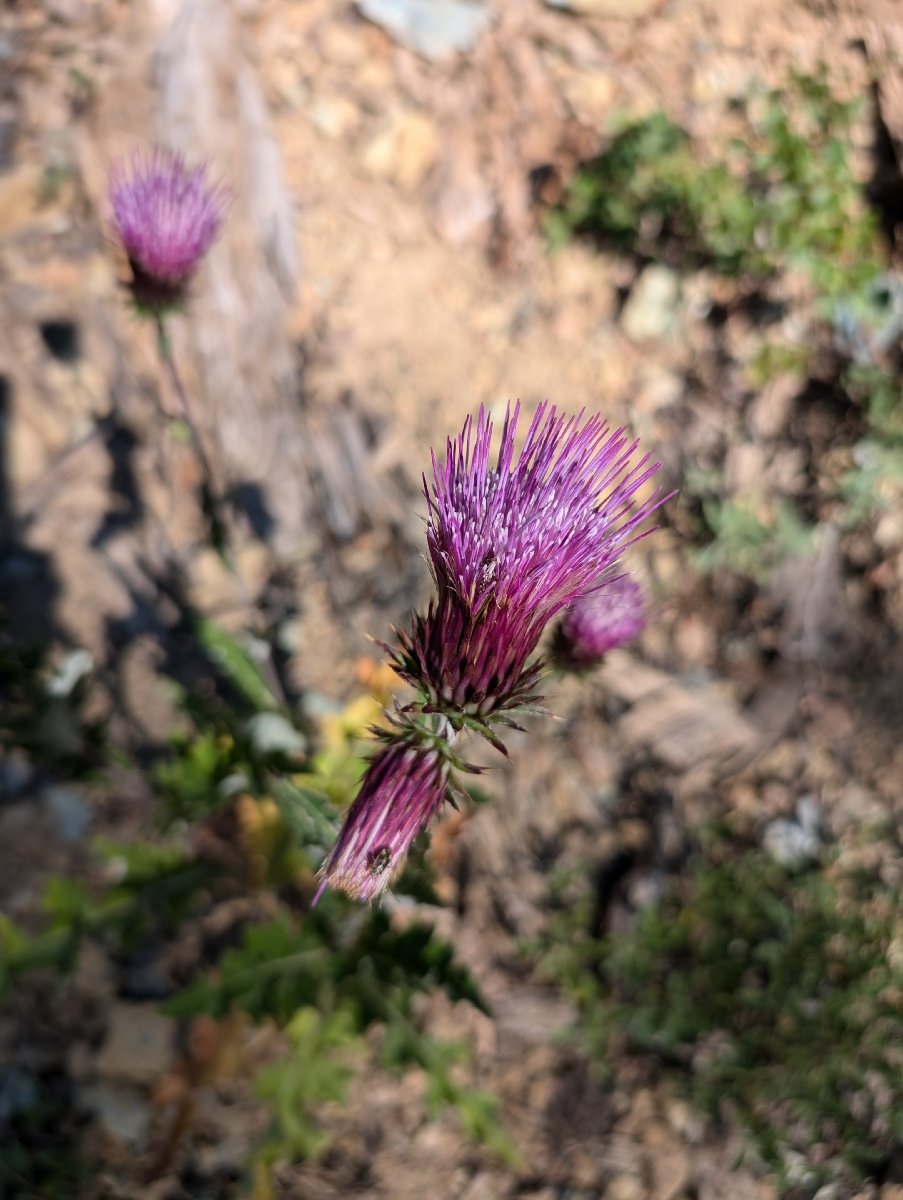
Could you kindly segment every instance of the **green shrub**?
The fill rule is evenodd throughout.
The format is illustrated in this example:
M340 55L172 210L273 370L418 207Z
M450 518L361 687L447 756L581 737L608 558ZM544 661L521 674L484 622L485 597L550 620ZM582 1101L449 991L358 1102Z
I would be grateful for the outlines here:
M851 129L860 105L836 100L824 78L795 75L786 87L753 96L743 107L742 130L721 157L709 154L661 112L624 125L601 156L577 171L559 208L548 216L548 233L554 245L576 233L595 235L645 256L675 258L682 263L708 263L725 274L767 277L791 265L808 271L819 291L829 297L857 291L878 274L877 224L866 206L849 155Z
M164 945L229 899L258 896L262 917L236 930L237 945L220 948L208 962L201 953L192 977L165 1003L167 1011L187 1023L202 1015L227 1024L235 1014L285 1030L290 1056L260 1074L257 1093L273 1105L272 1128L255 1155L255 1189L267 1195L267 1166L275 1160L319 1153L328 1140L319 1120L323 1102L343 1099L347 1082L371 1050L363 1036L375 1026L383 1029L381 1062L394 1069L416 1064L427 1074L427 1101L432 1111L452 1106L467 1133L511 1160L515 1150L496 1120L494 1099L461 1083L450 1067L461 1058L462 1047L429 1039L419 1028L413 1005L416 996L440 989L452 1000L485 1007L474 981L428 921L392 920L383 908L364 908L331 891L312 909L316 866L334 836L341 808L351 802L368 747L365 731L382 713L381 701L368 696L317 722L303 721L276 697L248 644L199 620L198 638L244 705L214 699L205 704L183 697L191 728L174 739L171 754L158 770L157 835L125 845L101 841L94 846L109 883L97 889L68 876L51 877L44 894L45 929L33 936L0 917L0 992L11 990L26 972L39 968L69 971L85 938L96 938L115 955L148 945ZM422 856L415 854L393 891L420 900L436 900Z
M619 1054L639 1055L654 1061L713 1122L739 1120L748 1132L752 1157L773 1171L783 1189L802 1186L806 1195L831 1178L855 1190L903 1142L903 1008L903 961L900 954L899 896L874 880L818 872L793 875L758 850L729 855L722 844L683 880L674 880L661 902L639 913L631 931L598 942L574 927L573 916L562 916L544 963L580 1003L579 1037L603 1070L614 1071Z

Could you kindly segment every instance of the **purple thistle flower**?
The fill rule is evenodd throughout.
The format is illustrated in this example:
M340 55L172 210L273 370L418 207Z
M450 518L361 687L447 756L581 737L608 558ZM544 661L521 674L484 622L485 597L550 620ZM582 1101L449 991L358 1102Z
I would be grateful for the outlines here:
M598 417L566 417L547 404L540 405L529 428L523 450L515 462L514 443L520 404L506 412L496 463L489 465L493 424L482 407L475 423L469 417L459 438L448 442L444 464L433 457L434 485L423 484L429 508L426 540L438 593L426 616L416 615L411 633L399 633L400 648L395 653L396 671L426 694L425 711L441 711L454 722L455 713L484 725L495 714L534 701L541 664L526 665L550 620L589 588L640 535L637 527L662 500L659 494L638 504L636 494L658 469L622 429L614 431Z
M565 610L552 642L552 656L561 667L578 670L588 669L601 663L607 653L638 635L646 626L645 603L641 587L626 574L617 573L614 567L587 592L578 598Z
M423 482L428 506L427 541L437 593L425 616L415 615L410 633L399 632L399 649L391 651L396 671L420 689L421 700L401 711L385 747L375 754L335 845L323 864L318 897L329 884L361 900L377 897L403 863L415 837L439 811L451 785L452 769L477 770L457 758L452 748L459 730L471 726L504 750L490 726L497 721L512 723L508 710L533 702L542 664L527 664L550 620L611 575L624 548L639 537L639 524L662 502L659 494L640 502L636 495L660 466L637 454L638 444L595 417L567 418L543 403L530 424L524 448L515 462L514 444L520 405L506 412L496 463L489 465L493 426L486 409L467 421L459 438L448 442L444 464L433 457L433 485Z
M110 173L109 192L113 223L133 268L135 297L152 307L176 303L182 298L185 286L219 232L229 204L230 194L226 187L208 183L206 166L200 165L189 169L181 155L156 147L146 154L139 151L114 165Z
M408 741L397 741L378 751L369 764L359 793L347 814L337 841L320 869L321 885L315 897L314 903L328 884L359 900L371 900L380 895L403 864L416 836L438 812L445 798L448 775L447 759L435 749L412 744Z

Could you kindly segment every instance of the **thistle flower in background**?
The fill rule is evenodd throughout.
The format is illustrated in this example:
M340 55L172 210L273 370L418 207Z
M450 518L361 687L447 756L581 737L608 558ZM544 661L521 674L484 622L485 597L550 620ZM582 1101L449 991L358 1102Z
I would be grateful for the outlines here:
M448 775L447 759L437 749L404 740L393 743L377 752L369 764L360 792L349 810L336 843L320 869L321 884L314 901L318 899L328 884L360 900L371 900L380 895L402 866L417 835L438 812L445 798Z
M506 711L535 701L540 664L527 665L549 621L589 588L639 535L638 526L662 500L658 494L639 502L636 495L658 469L622 429L614 431L598 417L567 417L543 403L532 420L521 455L515 461L514 444L520 405L506 411L496 465L489 464L493 423L482 407L475 424L469 417L459 438L448 442L444 463L433 458L433 485L424 487L429 508L427 534L430 560L438 594L425 616L415 615L412 632L400 634L395 669L425 695L424 711L440 711L456 726L476 723L488 737L488 723Z
M229 206L230 192L222 185L209 183L205 166L188 167L181 155L155 147L149 152L138 152L114 165L110 175L109 194L113 225L129 258L133 274L132 291L139 305L158 311L179 304L184 298L185 287L218 234Z
M583 670L599 665L609 651L636 637L646 626L646 608L642 588L626 574L619 574L614 567L587 592L575 600L565 611L553 637L551 653L556 664L564 669Z

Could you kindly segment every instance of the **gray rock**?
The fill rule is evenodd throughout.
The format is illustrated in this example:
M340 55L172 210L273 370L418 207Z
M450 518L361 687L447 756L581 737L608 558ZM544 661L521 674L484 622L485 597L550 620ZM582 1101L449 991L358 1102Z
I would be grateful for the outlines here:
M37 1078L29 1072L13 1067L0 1074L0 1123L4 1123L19 1114L35 1107L39 1099L39 1090Z
M610 19L631 20L650 15L658 11L662 6L662 0L546 0L547 6L590 16L596 16Z
M139 1089L125 1084L117 1084L104 1081L81 1089L81 1095L86 1107L93 1112L99 1124L108 1134L134 1148L143 1148L147 1139L150 1123L150 1113L148 1100Z
M261 712L256 714L248 721L247 730L255 750L260 754L279 753L302 756L307 748L306 740L284 715L276 712Z
M840 1183L833 1181L823 1185L815 1194L812 1200L841 1200L843 1190Z
M778 863L793 869L804 867L819 861L826 838L823 813L817 798L811 794L804 794L797 802L793 819L779 818L769 823L764 832L763 847Z
M821 841L823 840L824 828L822 809L816 796L810 793L806 793L797 800L796 811L796 818L798 823L804 831Z
M24 791L33 777L34 773L32 768L23 752L14 748L4 756L0 758L0 799L9 799Z
M98 1075L107 1079L138 1085L152 1085L166 1070L172 1060L175 1025L173 1019L164 1015L152 1004L115 1005L112 1011L107 1038L96 1060L95 1069Z
M322 693L312 691L303 695L301 702L302 711L311 720L320 721L324 718L337 715L342 711L341 706L334 698Z
M640 342L651 341L678 331L678 308L680 296L680 284L678 275L667 267L655 264L645 268L635 282L621 315L621 327L625 335L633 341Z
M89 805L81 795L71 788L60 785L49 785L42 790L42 798L52 816L61 837L65 842L72 844L80 842L92 823L93 814Z
M440 60L456 53L472 50L478 38L490 24L490 14L481 4L464 2L460 0L358 0L358 8L366 18L384 29L400 44L430 60Z
M80 680L90 673L93 668L93 660L91 655L86 649L77 649L68 654L49 681L47 687L47 694L55 698L63 698L70 695Z

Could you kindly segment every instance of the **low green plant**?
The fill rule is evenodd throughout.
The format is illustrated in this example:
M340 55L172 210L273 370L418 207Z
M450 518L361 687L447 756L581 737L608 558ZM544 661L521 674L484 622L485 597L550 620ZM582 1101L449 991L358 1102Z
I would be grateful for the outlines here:
M814 527L801 520L792 504L785 500L767 504L763 501L755 502L750 498L720 499L714 495L702 498L702 511L712 539L694 555L697 565L706 572L725 567L759 581L765 580L787 558L807 552L811 547Z
M845 374L845 385L852 399L862 407L867 429L866 435L852 448L853 465L842 475L837 484L837 493L843 503L845 524L856 527L891 504L903 502L903 381L884 364L873 360L852 364Z
M24 1200L44 1200L48 1197L68 1197L79 1195L91 1179L91 1163L79 1145L81 1121L73 1086L62 1074L24 1072L14 1066L6 1066L2 1078L2 1105L3 1137L0 1143L0 1196Z
M854 466L845 471L838 483L838 493L843 501L845 522L849 527L856 527L885 507L903 502L903 446L895 443L888 445L877 439L864 438L853 449Z
M3 611L0 607L0 754L18 753L23 756L30 770L49 777L65 774L69 778L89 775L103 757L104 729L102 723L85 716L85 702L93 665L85 651L74 651L53 663L46 643L22 643L12 638L6 630Z
M561 912L545 958L545 969L562 982L580 1006L579 1037L602 1071L611 1071L624 1053L652 1060L714 1122L739 1120L748 1133L751 1158L773 1171L784 1194L809 1195L830 1179L854 1190L897 1151L903 1141L903 1094L899 1086L903 1064L903 962L900 957L899 896L875 879L818 871L791 873L757 850L735 853L726 843L716 843L686 878L673 880L661 901L639 913L630 932L598 940L588 935L580 907Z
M831 516L848 527L860 525L899 494L903 465L903 387L895 351L903 334L903 291L888 267L875 216L868 206L851 149L861 102L837 99L823 73L792 75L782 88L753 91L737 108L738 134L728 143L704 146L661 112L620 124L602 155L576 171L559 206L547 215L547 231L553 247L577 235L588 235L647 259L667 261L680 270L705 266L740 281L741 290L765 293L789 269L808 281L808 295L792 341L765 340L746 362L751 385L761 386L782 372L805 374L817 359L836 359L836 385L862 413L867 433L853 453L854 465L839 478L821 480L822 493L836 498L841 511ZM762 582L790 555L805 551L813 529L789 500L724 495L720 486L695 488L689 469L684 491L698 499L704 523L698 562L704 571L724 566Z
M298 1160L313 1158L328 1145L328 1138L318 1126L317 1119L323 1103L342 1102L345 1098L348 1084L366 1051L353 1011L338 1009L327 1015L309 1006L299 1006L285 1026L285 1034L290 1046L289 1055L261 1070L256 1082L256 1095L269 1103L272 1111L271 1132L256 1156L259 1164L268 1165L283 1155Z
M861 105L836 99L823 75L793 75L785 87L752 94L742 107L742 128L720 157L709 153L661 112L623 124L599 158L577 170L559 207L548 216L547 231L554 246L577 234L592 234L648 257L675 257L682 263L706 263L727 274L765 278L793 265L806 271L824 296L845 295L860 289L878 274L877 224L866 206L849 154L851 128Z
M270 1132L254 1154L256 1195L267 1195L267 1167L276 1160L317 1154L329 1140L320 1122L323 1103L343 1100L347 1083L372 1050L370 1032L382 1028L380 1062L394 1069L416 1065L427 1074L427 1101L432 1111L452 1107L466 1132L509 1160L517 1156L498 1122L493 1098L462 1083L455 1068L463 1048L431 1039L420 1029L414 1007L416 997L436 991L486 1010L474 980L427 920L392 919L383 908L363 908L331 890L312 908L316 865L334 837L341 808L350 803L364 762L366 728L379 719L385 697L366 696L316 721L301 718L276 694L249 643L199 621L197 634L229 686L230 700L183 701L192 726L173 739L172 752L155 774L159 795L155 836L126 845L97 842L102 884L91 886L68 876L51 877L44 893L45 928L30 935L5 918L0 921L0 990L9 990L24 973L38 968L70 969L85 938L97 939L115 955L165 944L239 895L259 900L260 919L247 919L228 944L206 959L202 952L190 978L164 1003L167 1012L188 1024L203 1017L227 1024L235 1014L283 1029L289 1046L288 1057L264 1069L257 1082L258 1094L273 1105ZM394 891L437 903L425 863L415 854Z

